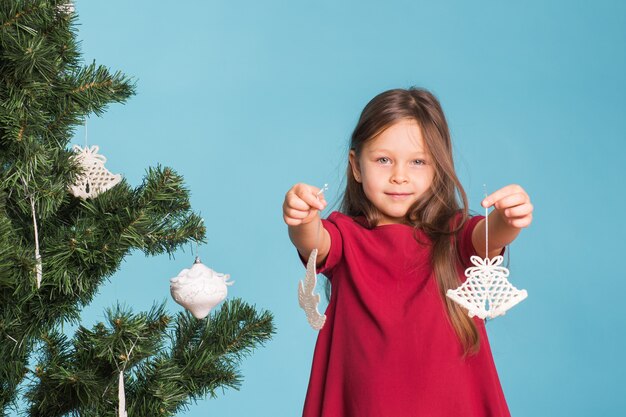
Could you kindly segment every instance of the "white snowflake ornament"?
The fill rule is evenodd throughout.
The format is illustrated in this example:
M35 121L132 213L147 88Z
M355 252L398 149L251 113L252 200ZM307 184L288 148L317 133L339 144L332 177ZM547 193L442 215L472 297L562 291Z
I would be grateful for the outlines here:
M483 259L477 256L471 256L471 262L476 266L465 269L465 274L467 278L463 284L455 290L449 289L445 295L468 310L469 317L477 316L483 319L487 318L491 319L504 314L508 310L526 298L527 290L519 290L509 283L507 279L509 271L506 267L500 266L503 260L503 256L497 256L492 259L487 258Z
M170 280L170 288L171 294L175 301L184 307L193 314L193 316L199 319L205 318L213 308L224 300L227 295L227 286L232 285L235 281L227 282L231 275L216 272L202 264L198 256L191 269L184 269L175 277Z
M306 273L304 281L299 281L298 292L298 299L300 307L305 311L308 322L314 330L321 330L326 320L326 315L319 314L318 305L320 301L320 294L313 294L317 281L316 274L316 260L318 251L315 248L310 255L307 264Z
M98 154L99 147L95 145L94 146L82 148L78 145L74 145L72 150L76 153L73 157L83 169L82 175L76 179L76 183L69 186L69 190L73 195L84 199L96 197L101 193L111 189L121 181L122 175L115 175L109 172L105 167L106 158L102 155Z

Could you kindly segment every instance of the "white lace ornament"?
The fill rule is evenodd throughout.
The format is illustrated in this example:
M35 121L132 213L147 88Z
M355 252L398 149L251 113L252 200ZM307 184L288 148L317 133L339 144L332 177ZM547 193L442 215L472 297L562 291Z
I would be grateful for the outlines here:
M69 186L69 190L73 195L84 199L89 198L93 198L117 185L122 179L122 175L115 175L109 172L104 166L106 159L103 155L98 154L99 147L96 145L89 147L82 148L78 145L74 145L72 149L76 153L73 157L83 169L82 175L78 177L75 184Z
M205 318L213 308L224 300L227 295L227 286L233 285L235 281L227 282L231 275L216 272L202 264L198 256L190 269L184 269L175 277L170 280L170 288L171 294L175 301L184 307L192 313L194 317L201 319Z
M62 4L57 5L57 11L62 14L67 15L73 14L75 12L75 8L74 4L70 1L67 2Z
M456 290L449 289L446 295L460 305L468 310L469 317L477 316L482 319L487 318L491 319L504 314L508 310L526 298L527 290L519 290L509 283L507 279L509 273L508 269L500 265L504 259L500 255L491 259L487 258L483 259L477 256L471 256L471 261L476 266L465 269L466 281Z
M320 301L320 294L313 294L317 283L316 274L316 262L318 250L314 249L310 255L307 264L306 273L304 281L299 281L298 292L298 299L300 307L305 311L308 322L314 330L321 330L326 320L326 315L321 315L318 310L318 305Z
M486 318L492 319L503 314L508 310L526 298L527 290L519 290L509 283L507 279L509 271L506 267L500 266L503 260L503 256L499 255L490 260L487 256L483 259L477 256L471 256L470 260L476 266L465 269L465 274L467 278L461 286L454 290L449 289L445 295L467 310L469 317L477 316L484 320ZM488 208L486 208L485 219L486 246L484 252L488 255Z

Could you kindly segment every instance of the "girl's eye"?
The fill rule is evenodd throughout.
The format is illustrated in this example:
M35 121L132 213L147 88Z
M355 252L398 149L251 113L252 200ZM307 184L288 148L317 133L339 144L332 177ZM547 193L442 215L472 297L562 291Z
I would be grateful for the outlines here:
M389 158L385 157L381 157L377 159L377 163L378 162L382 164L386 164L390 162Z
M418 165L424 165L425 163L425 161L423 160L417 159L419 160L415 160L414 159L413 164Z

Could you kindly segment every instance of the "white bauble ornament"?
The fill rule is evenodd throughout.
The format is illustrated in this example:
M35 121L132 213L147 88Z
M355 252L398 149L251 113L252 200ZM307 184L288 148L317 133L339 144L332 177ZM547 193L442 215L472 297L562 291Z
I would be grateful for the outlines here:
M320 295L314 293L317 281L316 274L317 276L316 269L317 249L314 249L311 253L308 260L304 282L299 281L298 292L298 299L300 307L305 311L307 319L311 327L315 330L320 330L322 329L326 319L326 315L319 314L318 305L320 301Z
M199 319L205 318L213 308L224 300L227 295L227 286L232 285L235 281L227 282L231 275L216 272L202 264L198 256L191 269L184 269L175 277L170 280L170 286L171 294L175 301L191 312L193 316Z
M122 179L122 175L115 175L109 172L104 166L106 159L103 155L98 154L99 147L95 145L94 146L82 148L78 145L74 145L72 149L76 153L73 157L83 169L82 175L77 179L75 184L69 186L69 190L74 196L86 199L95 197L101 193L110 189L119 183Z
M527 291L515 288L507 279L509 271L506 267L500 266L503 260L503 256L497 256L491 259L487 258L483 259L477 256L471 256L471 261L476 266L465 269L465 274L467 278L461 286L454 290L449 289L445 295L468 310L469 317L477 316L483 319L487 318L492 319L501 315L527 297Z

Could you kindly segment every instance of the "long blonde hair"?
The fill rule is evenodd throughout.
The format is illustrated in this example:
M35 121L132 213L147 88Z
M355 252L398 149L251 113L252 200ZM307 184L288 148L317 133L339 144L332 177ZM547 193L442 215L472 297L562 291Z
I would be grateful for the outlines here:
M457 269L461 263L457 247L457 235L469 217L466 194L455 173L449 129L440 104L436 97L425 89L412 87L408 89L394 89L379 94L368 103L362 112L351 138L350 149L354 151L358 159L364 145L393 124L403 119L412 119L417 121L422 133L426 146L433 162L435 174L430 188L408 211L405 217L405 223L422 230L429 238L432 246L431 261L440 294L445 303L451 323L464 349L464 356L477 353L480 347L479 335L474 322L457 304L445 296L447 289L456 288L460 284ZM350 216L365 216L371 228L378 224L380 216L378 211L366 197L361 184L354 179L351 168L348 162L346 187L339 211ZM330 283L326 281L326 296L330 300Z

